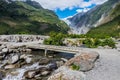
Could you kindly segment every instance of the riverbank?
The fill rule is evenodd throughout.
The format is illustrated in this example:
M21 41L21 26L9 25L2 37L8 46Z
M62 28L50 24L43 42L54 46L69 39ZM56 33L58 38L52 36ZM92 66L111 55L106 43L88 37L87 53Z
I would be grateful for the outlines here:
M75 56L71 57L72 58L67 59L60 57L59 60L57 60L51 64L49 58L58 58L54 55L55 54L46 57L50 57L48 58L44 57L42 57L39 55L35 56L35 54L33 53L31 54L31 53L34 49L35 48L30 49L29 47L28 49L28 45L41 45L41 41L21 42L16 42L12 41L14 42L0 42L0 59L1 57L0 65L1 69L0 76L3 80L17 80L15 79L22 80L30 79L47 80L52 80L56 77L57 78L53 80L59 80L58 78L64 79L62 78L68 78L65 80L117 80L120 78L119 74L120 74L119 68L120 70L120 48L120 44L118 43L116 49L104 49L106 48L94 49L86 48L74 47L77 50L79 50L79 53L76 53ZM70 49L73 49L73 47L69 48L71 47L67 47ZM47 77L43 79L46 75ZM42 54L44 54L44 49L43 52ZM43 65L45 66L41 66L41 64ZM36 46L35 49L37 49ZM36 59L36 60L33 59L37 58ZM76 69L77 66L77 71ZM30 54L28 54L29 52Z

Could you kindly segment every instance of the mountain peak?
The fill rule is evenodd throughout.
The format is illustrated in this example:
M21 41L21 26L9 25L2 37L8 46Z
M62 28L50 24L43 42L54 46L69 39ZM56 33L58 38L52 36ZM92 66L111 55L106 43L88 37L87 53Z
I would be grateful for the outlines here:
M115 18L110 15L112 11L116 5L116 4L120 2L119 0L110 0L102 4L97 6L85 13L80 14L82 13L80 13L76 15L71 18L68 19L70 22L72 26L75 30L77 30L78 33L76 34L83 34L88 32L91 28L96 27L103 24L108 22L112 20L113 18Z

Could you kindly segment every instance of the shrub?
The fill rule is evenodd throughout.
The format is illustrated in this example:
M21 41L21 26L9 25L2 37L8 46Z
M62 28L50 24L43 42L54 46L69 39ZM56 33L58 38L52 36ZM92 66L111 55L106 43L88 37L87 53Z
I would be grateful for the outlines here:
M109 45L107 46L114 48L116 47L115 44L114 40L110 38L105 39L102 43L102 47L103 46Z
M80 66L73 64L71 66L72 71L73 70L80 70Z
M115 48L116 47L115 44L114 40L110 38L102 39L103 40L99 39L94 38L96 39L90 38L88 38L83 41L83 42L87 47L91 48L95 48L99 46L106 46L106 45L110 47Z

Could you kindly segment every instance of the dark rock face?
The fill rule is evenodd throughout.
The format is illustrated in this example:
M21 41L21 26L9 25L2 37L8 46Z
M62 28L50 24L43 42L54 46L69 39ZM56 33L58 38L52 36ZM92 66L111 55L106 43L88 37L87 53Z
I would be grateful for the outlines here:
M87 71L91 70L94 66L94 62L99 58L99 54L96 52L82 52L80 55L75 57L71 59L64 64L67 66L71 66L73 64L80 66L80 70L83 71Z

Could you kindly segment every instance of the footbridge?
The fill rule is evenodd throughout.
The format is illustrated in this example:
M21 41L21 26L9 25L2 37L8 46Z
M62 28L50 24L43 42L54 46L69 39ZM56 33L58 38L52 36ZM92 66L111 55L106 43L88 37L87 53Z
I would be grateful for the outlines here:
M41 49L45 50L45 55L46 55L48 50L58 52L60 52L73 53L75 54L81 52L83 50L79 47L73 47L61 46L47 45L35 44L37 45L27 45L28 48L35 49Z

